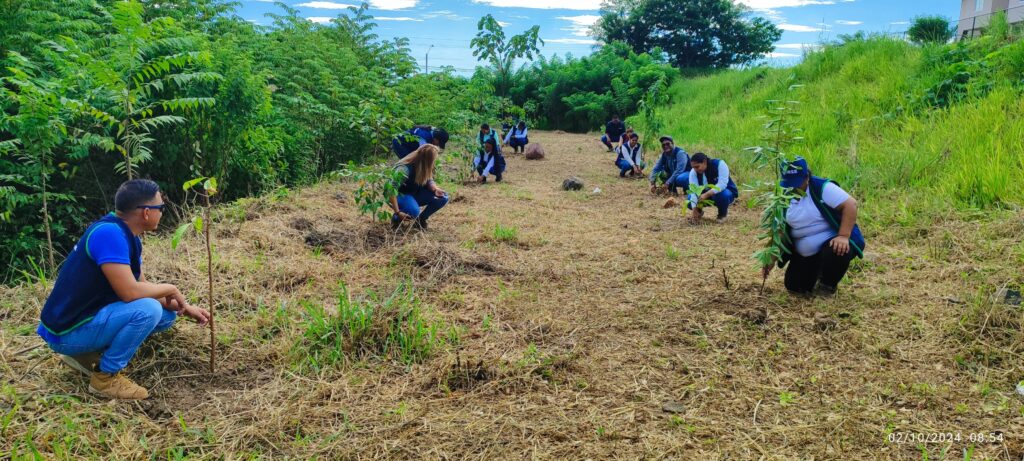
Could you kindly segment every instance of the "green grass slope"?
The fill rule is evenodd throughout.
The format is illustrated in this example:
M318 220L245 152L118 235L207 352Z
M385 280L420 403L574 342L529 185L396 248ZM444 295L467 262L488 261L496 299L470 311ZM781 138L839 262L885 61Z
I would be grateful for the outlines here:
M760 144L769 100L799 100L799 126L805 139L789 151L807 158L815 174L830 177L854 191L864 204L864 219L869 224L925 225L936 217L953 210L966 211L972 218L996 210L1019 210L1024 201L1024 104L1021 93L1024 88L1024 43L1005 27L972 42L922 48L902 41L885 38L856 39L809 53L801 64L787 69L760 68L728 71L704 77L680 81L671 88L671 102L658 112L667 130L688 150L707 149L727 160L743 182L767 176L767 172L753 173L745 147Z

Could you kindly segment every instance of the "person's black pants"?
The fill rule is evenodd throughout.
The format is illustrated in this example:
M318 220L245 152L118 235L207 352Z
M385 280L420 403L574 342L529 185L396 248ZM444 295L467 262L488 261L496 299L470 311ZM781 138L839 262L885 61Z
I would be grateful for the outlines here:
M797 293L811 293L820 279L822 284L835 288L845 275L855 254L852 247L845 256L837 256L832 249L831 240L824 244L817 254L807 257L802 256L795 251L791 256L785 275L785 286L789 291Z

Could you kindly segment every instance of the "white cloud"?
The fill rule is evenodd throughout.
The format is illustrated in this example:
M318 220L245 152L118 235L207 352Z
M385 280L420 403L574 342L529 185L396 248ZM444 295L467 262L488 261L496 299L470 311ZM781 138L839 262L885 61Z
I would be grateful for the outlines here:
M822 32L826 30L823 26L816 27L801 25L784 23L776 25L780 28L785 31L796 32Z
M834 21L838 24L843 25L848 25L853 26L862 25L864 21L843 20L838 20Z
M909 22L907 21L897 21L895 22L891 22L888 24L893 25L909 25Z
M419 19L408 17L374 17L374 20L385 21L407 21L422 22L424 19Z
M307 17L306 19L312 22L319 24L328 24L334 18L330 17Z
M473 0L474 3L479 3L497 7L510 7L540 9L594 10L595 11L600 9L602 0L564 0L557 2L553 2L549 0Z
M370 0L370 4L371 8L385 10L400 10L415 7L419 0Z
M397 10L415 7L418 0L370 0L369 3L372 9L391 10ZM326 9L341 10L356 6L354 5L339 3L331 1L312 1L298 4L294 6L307 8Z
M743 4L755 10L765 10L777 8L792 7L799 7L811 5L832 5L838 2L848 3L855 0L734 0L738 3Z
M785 44L779 44L775 45L775 49L794 50L811 50L815 49L820 48L820 45L815 44L801 43L787 43Z
M561 38L559 39L544 39L545 44L546 43L573 44L592 45L598 44L597 40L591 39Z
M773 52L766 54L766 57L771 58L796 58L801 56L799 55L794 54L790 53L786 53Z
M586 37L590 36L590 29L600 18L600 16L594 15L580 15L578 16L562 16L555 18L558 19L565 20L572 23L570 27L560 29L563 30L573 32L573 35L581 37Z
M502 21L497 21L498 25L504 28L510 25L510 23Z
M329 1L313 1L309 2L297 4L296 3L295 7L301 7L321 9L336 9L340 10L347 9L354 6L354 5L338 3Z
M425 13L421 16L425 19L431 19L440 18L457 21L472 19L466 16L461 16L449 10L440 10L432 12Z

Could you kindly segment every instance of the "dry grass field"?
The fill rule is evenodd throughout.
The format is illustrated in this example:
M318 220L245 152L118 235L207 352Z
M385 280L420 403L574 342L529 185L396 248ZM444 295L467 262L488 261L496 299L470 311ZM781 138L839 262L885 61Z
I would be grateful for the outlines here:
M47 288L39 284L0 289L0 459L460 459L966 459L1020 460L1024 455L1024 401L1013 389L1024 376L1021 308L988 301L1000 284L1022 282L1024 214L977 222L953 216L926 229L870 229L868 258L855 264L835 299L801 299L785 294L780 271L774 272L760 295L761 277L750 255L757 247L757 215L742 196L724 224L688 225L679 208L662 209L664 198L649 195L645 181L622 179L595 137L538 131L531 139L545 146L549 158L533 162L511 154L505 182L449 187L453 201L431 220L431 230L391 232L356 213L349 184L330 183L222 206L215 227L219 363L215 374L208 373L207 331L185 322L147 343L126 372L155 396L142 403L109 402L89 393L85 377L62 365L32 332ZM344 283L352 300L385 297L410 280L424 318L437 328L438 341L425 359L409 363L392 354L345 354L329 364L306 350L317 305L333 316ZM174 252L165 235L145 238L147 278L177 284L205 306L205 252L198 237L190 237ZM572 174L585 180L583 191L563 192L560 182ZM918 434L952 434L934 437L922 444L912 439Z

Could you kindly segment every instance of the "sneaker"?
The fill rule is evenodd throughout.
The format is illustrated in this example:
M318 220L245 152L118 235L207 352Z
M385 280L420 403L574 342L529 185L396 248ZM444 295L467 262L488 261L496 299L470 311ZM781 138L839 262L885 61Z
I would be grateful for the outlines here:
M419 227L422 230L426 230L428 229L428 225L426 220L418 219L417 218L416 223Z
M63 362L74 369L79 371L86 375L91 375L94 371L98 369L98 365L102 354L101 352L92 352L73 356L61 354L60 357Z
M97 371L92 373L90 381L89 390L115 399L124 400L142 400L149 397L149 393L145 388L138 385L121 373L112 374Z
M720 215L716 217L716 222L718 223L722 223L726 221L727 220L727 216L723 215Z
M814 296L826 297L830 298L835 296L838 288L834 286L830 286L819 281L816 286L814 292Z

